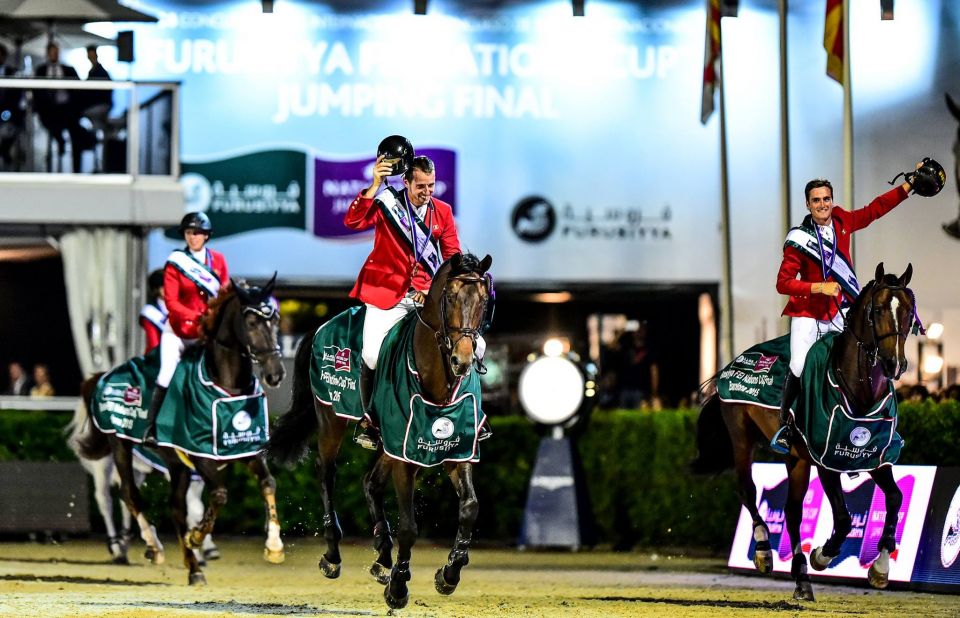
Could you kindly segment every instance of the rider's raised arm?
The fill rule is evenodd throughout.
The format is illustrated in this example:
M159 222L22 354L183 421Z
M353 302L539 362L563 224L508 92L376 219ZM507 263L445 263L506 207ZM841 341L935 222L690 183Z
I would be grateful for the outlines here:
M851 233L866 227L871 223L889 212L898 205L909 197L906 189L909 185L905 183L877 197L866 206L849 213L850 229Z

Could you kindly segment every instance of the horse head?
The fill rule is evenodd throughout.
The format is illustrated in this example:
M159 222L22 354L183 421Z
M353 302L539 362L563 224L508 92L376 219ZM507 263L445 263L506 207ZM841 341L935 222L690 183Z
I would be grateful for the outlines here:
M472 367L477 340L488 320L488 314L491 308L492 278L487 274L493 259L487 254L482 260L471 254L456 254L443 264L432 285L428 299L429 308L437 312L439 325L436 333L441 352L453 375L458 377L466 375Z
M260 366L260 378L270 387L277 387L284 377L285 371L282 364L278 336L279 309L272 295L276 280L276 272L270 281L262 287L252 286L243 281L238 282L231 279L231 288L237 301L231 304L229 295L219 306L221 316L214 321L220 324L213 332L216 341L227 347L236 347L242 355Z
M912 264L899 276L885 273L882 261L876 268L875 279L864 288L851 312L855 315L853 323L854 333L860 343L880 366L884 376L889 379L897 379L907 370L907 361L905 357L905 342L915 321L915 298L913 292L907 287L912 277Z

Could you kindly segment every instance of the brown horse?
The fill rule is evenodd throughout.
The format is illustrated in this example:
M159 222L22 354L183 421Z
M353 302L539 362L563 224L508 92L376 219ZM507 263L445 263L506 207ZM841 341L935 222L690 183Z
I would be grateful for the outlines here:
M904 351L905 341L915 320L915 302L913 293L907 286L912 275L912 264L900 277L884 274L883 263L877 266L875 279L865 286L848 312L844 329L834 347L831 363L840 378L840 386L853 408L854 415L861 415L888 392L890 380L899 378L907 367ZM767 444L778 428L778 417L774 411L756 405L722 402L714 391L702 406L697 428L698 459L692 464L695 472L717 473L733 465L738 483L739 498L752 517L756 547L754 562L759 572L770 573L773 567L769 531L758 511L756 489L751 473L754 449L759 444ZM789 482L785 513L793 551L791 574L796 581L794 599L814 601L814 597L800 540L802 505L808 486L813 460L802 440L797 440L786 460ZM890 554L896 549L895 535L902 495L893 477L892 466L883 464L869 473L884 494L886 506L885 526L877 547L880 555L870 568L869 581L874 587L883 588L888 582ZM833 513L834 527L832 536L811 554L811 564L815 570L823 570L839 555L841 546L851 528L851 518L846 508L839 472L818 466L818 474ZM715 378L708 385L715 388Z
M477 338L484 320L489 296L489 280L485 275L492 262L490 255L481 260L470 254L456 254L441 266L431 286L414 332L414 355L424 397L432 401L449 401L454 383L472 369ZM332 407L320 402L312 393L309 381L309 369L314 337L307 337L301 344L295 360L293 396L290 410L280 418L268 443L267 452L273 458L290 466L304 458L309 437L316 431L318 447L317 470L320 479L324 534L328 550L321 556L320 569L330 579L339 577L341 566L340 543L342 536L334 504L336 460L349 420L335 415ZM394 459L385 454L381 445L374 466L364 477L364 491L373 521L374 546L377 556L369 571L379 583L385 584L384 597L390 608L402 608L408 603L411 549L417 536L413 496L419 466ZM453 594L459 582L461 569L469 563L468 551L478 510L478 504L473 482L473 466L470 462L447 463L444 467L459 496L459 528L447 564L435 573L435 587L443 595ZM386 481L392 476L400 510L397 561L394 565L391 554L393 543L383 504Z
M247 393L253 383L253 364L259 364L261 378L268 386L277 387L284 376L277 339L278 313L270 299L276 276L265 287L259 288L235 282L211 304L201 323L201 340L197 345L204 346L208 374L215 384L232 394ZM209 504L198 526L188 530L186 520L186 494L190 481L191 472L181 455L174 448L162 446L159 450L168 468L170 476L170 501L175 529L182 545L184 565L189 569L190 585L207 583L193 550L200 547L206 535L211 533L219 511L227 502L227 491L222 473L223 461L195 456L190 461L204 481L209 492ZM112 453L121 481L121 495L125 504L137 521L147 548L146 557L156 564L164 562L164 553L154 528L145 516L143 500L134 480L132 450L138 439L100 431L91 421L93 429L80 445L82 457L96 459ZM268 537L264 552L265 560L274 563L282 562L284 557L275 497L276 484L262 453L240 459L258 479L268 515ZM82 391L89 412L98 376L94 376L84 383Z

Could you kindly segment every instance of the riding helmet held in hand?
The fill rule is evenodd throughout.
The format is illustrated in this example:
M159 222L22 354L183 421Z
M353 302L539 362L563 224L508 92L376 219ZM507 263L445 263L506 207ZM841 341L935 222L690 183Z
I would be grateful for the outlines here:
M182 219L179 228L180 232L182 233L189 229L193 229L208 234L212 233L212 225L208 216L202 212L192 212L185 215Z
M392 135L382 140L379 145L377 151L377 157L383 156L385 161L392 163L391 176L405 173L413 164L413 160L415 155L414 149L410 141L405 137L398 135Z
M936 196L942 189L946 182L946 174L942 166L935 160L926 156L922 161L922 166L912 172L905 174L905 178L911 185L911 187L916 194L926 197Z

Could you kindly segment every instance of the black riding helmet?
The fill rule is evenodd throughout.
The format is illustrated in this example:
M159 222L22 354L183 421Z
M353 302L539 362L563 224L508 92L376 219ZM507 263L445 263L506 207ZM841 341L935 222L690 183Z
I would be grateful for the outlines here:
M412 165L415 154L413 146L407 138L399 135L391 135L380 142L377 152L377 157L384 156L385 160L392 163L391 176L405 173Z
M207 233L208 235L212 233L212 225L208 216L202 212L192 212L185 215L182 219L179 228L180 232L182 233L189 229L193 229L198 231Z

